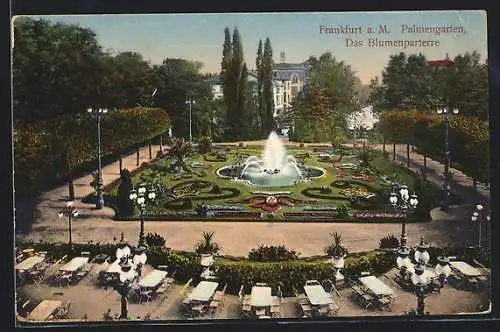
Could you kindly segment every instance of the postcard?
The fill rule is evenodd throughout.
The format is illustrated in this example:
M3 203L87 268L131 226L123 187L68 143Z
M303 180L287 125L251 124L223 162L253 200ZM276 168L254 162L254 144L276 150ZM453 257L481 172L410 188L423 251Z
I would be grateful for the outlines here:
M485 314L491 311L488 64L486 12L480 11L423 11L415 12L359 12L15 16L12 21L13 127L15 198L15 228L16 314L18 326L112 321L160 321L288 319L306 320L373 317L440 316L459 318L465 314Z

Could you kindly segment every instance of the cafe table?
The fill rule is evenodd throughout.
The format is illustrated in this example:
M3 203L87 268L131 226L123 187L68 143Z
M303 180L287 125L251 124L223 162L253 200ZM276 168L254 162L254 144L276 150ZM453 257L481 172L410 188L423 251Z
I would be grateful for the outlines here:
M62 306L62 301L56 300L43 300L28 316L29 321L30 320L39 321L46 321L56 310Z
M253 286L251 292L251 299L250 303L252 307L263 307L272 306L273 302L271 287L263 286Z
M40 263L44 261L44 257L36 255L34 256L32 256L22 261L15 266L16 270L31 270L35 265Z
M475 277L480 276L483 274L479 270L462 261L451 261L450 263L451 267L455 269L461 273L462 274L468 277Z
M89 260L89 257L75 257L70 261L58 270L68 272L74 272L78 270L84 266Z
M207 302L210 300L219 285L217 282L206 281L202 281L188 294L187 298L192 301Z
M393 291L385 284L379 279L374 276L365 276L367 277L363 277L359 278L359 281L375 295L378 296L391 296L393 295Z
M305 287L304 285L304 290L308 298L311 305L326 305L332 303L332 300L330 296L325 292L324 288L320 285L306 285Z
M156 270L156 269L152 271L139 281L139 286L142 288L155 288L159 286L163 281L167 275L167 271Z

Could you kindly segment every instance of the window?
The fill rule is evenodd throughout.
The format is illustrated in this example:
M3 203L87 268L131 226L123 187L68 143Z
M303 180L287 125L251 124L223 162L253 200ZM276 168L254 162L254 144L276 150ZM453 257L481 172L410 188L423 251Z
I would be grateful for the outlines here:
M292 83L296 84L297 82L298 84L298 77L295 75L293 75L292 78Z
M277 71L274 71L273 76L276 77L277 77Z

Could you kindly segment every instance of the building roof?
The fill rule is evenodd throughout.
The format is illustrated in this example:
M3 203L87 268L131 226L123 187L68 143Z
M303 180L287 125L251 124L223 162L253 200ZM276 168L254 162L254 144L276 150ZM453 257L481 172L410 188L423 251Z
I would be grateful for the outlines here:
M213 76L215 77L211 77L204 79L204 82L209 83L207 84L213 85L222 84L220 77L221 76Z
M300 70L305 70L307 69L304 63L275 63L273 67L274 70Z
M454 62L448 59L443 59L445 60L438 60L428 61L428 65L432 67L446 67L450 66L454 64Z

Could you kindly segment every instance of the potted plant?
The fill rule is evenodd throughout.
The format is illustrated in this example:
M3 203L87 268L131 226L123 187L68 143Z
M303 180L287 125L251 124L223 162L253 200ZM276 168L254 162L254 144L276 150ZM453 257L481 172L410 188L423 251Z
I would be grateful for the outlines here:
M342 260L342 263L348 252L346 248L342 246L342 236L339 232L334 232L330 234L333 240L331 244L324 248L325 253L329 256L333 257L337 260Z

